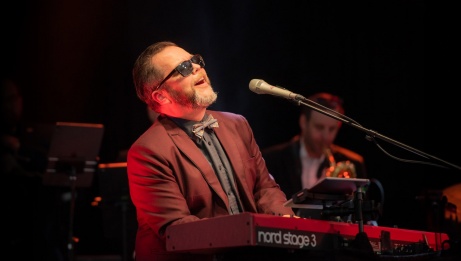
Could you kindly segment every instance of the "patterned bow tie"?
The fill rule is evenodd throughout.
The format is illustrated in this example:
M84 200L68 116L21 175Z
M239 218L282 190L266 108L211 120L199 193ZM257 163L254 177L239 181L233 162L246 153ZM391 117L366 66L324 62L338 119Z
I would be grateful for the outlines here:
M202 139L205 128L212 128L219 127L217 120L218 119L214 119L211 114L209 114L207 119L202 122L193 125L193 127L192 132L200 139Z

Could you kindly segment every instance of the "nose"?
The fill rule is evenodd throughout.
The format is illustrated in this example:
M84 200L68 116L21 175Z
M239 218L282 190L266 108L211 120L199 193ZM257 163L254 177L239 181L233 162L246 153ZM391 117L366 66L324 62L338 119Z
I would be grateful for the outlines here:
M324 129L323 131L322 129L321 135L324 140L328 138L329 134L328 130Z
M327 130L323 130L321 135L323 140L327 142L330 142L332 139L334 135L333 133Z
M196 74L198 70L199 71L201 68L201 66L197 64L193 63L192 62L193 67L192 74Z

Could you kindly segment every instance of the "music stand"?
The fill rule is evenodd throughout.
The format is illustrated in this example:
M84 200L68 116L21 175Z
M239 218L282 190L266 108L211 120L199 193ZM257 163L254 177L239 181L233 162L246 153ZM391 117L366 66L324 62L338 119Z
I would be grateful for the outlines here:
M322 216L342 216L351 214L355 212L356 216L358 217L359 229L363 230L362 200L363 198L363 187L369 185L370 179L352 178L326 177L322 177L311 189L304 189L294 194L291 199L284 203L284 206L296 208L313 209L318 209L322 210ZM328 203L337 202L350 202L353 198L356 202L353 210L349 208L327 208Z
M294 194L291 199L284 203L284 206L296 208L312 208L316 209L322 207L315 203L319 201L333 201L350 200L357 189L370 183L369 179L352 178L323 177L310 189L304 189Z
M69 239L67 247L69 251L69 261L73 260L74 241L73 234L73 223L75 203L75 195L77 187L91 187L94 172L96 171L99 151L104 129L102 124L77 123L67 122L57 122L54 128L48 153L48 165L43 177L43 184L49 186L70 187L71 191L70 214L69 235Z

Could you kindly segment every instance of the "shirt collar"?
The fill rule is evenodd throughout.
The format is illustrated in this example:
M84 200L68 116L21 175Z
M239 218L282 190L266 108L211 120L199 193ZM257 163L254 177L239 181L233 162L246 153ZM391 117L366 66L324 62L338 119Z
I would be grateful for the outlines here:
M178 118L167 116L168 117L174 122L182 129L191 137L195 137L195 135L192 131L194 123L195 124L200 122ZM207 116L207 115L206 113L202 119L202 122Z

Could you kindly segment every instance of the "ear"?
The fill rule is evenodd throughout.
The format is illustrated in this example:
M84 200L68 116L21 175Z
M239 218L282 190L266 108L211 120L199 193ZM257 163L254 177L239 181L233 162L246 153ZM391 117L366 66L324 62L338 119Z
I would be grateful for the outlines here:
M151 95L152 99L158 103L164 105L162 104L170 103L170 100L160 91L153 91Z
M307 120L305 114L301 113L299 119L299 126L301 130L303 130L305 125L306 125Z

